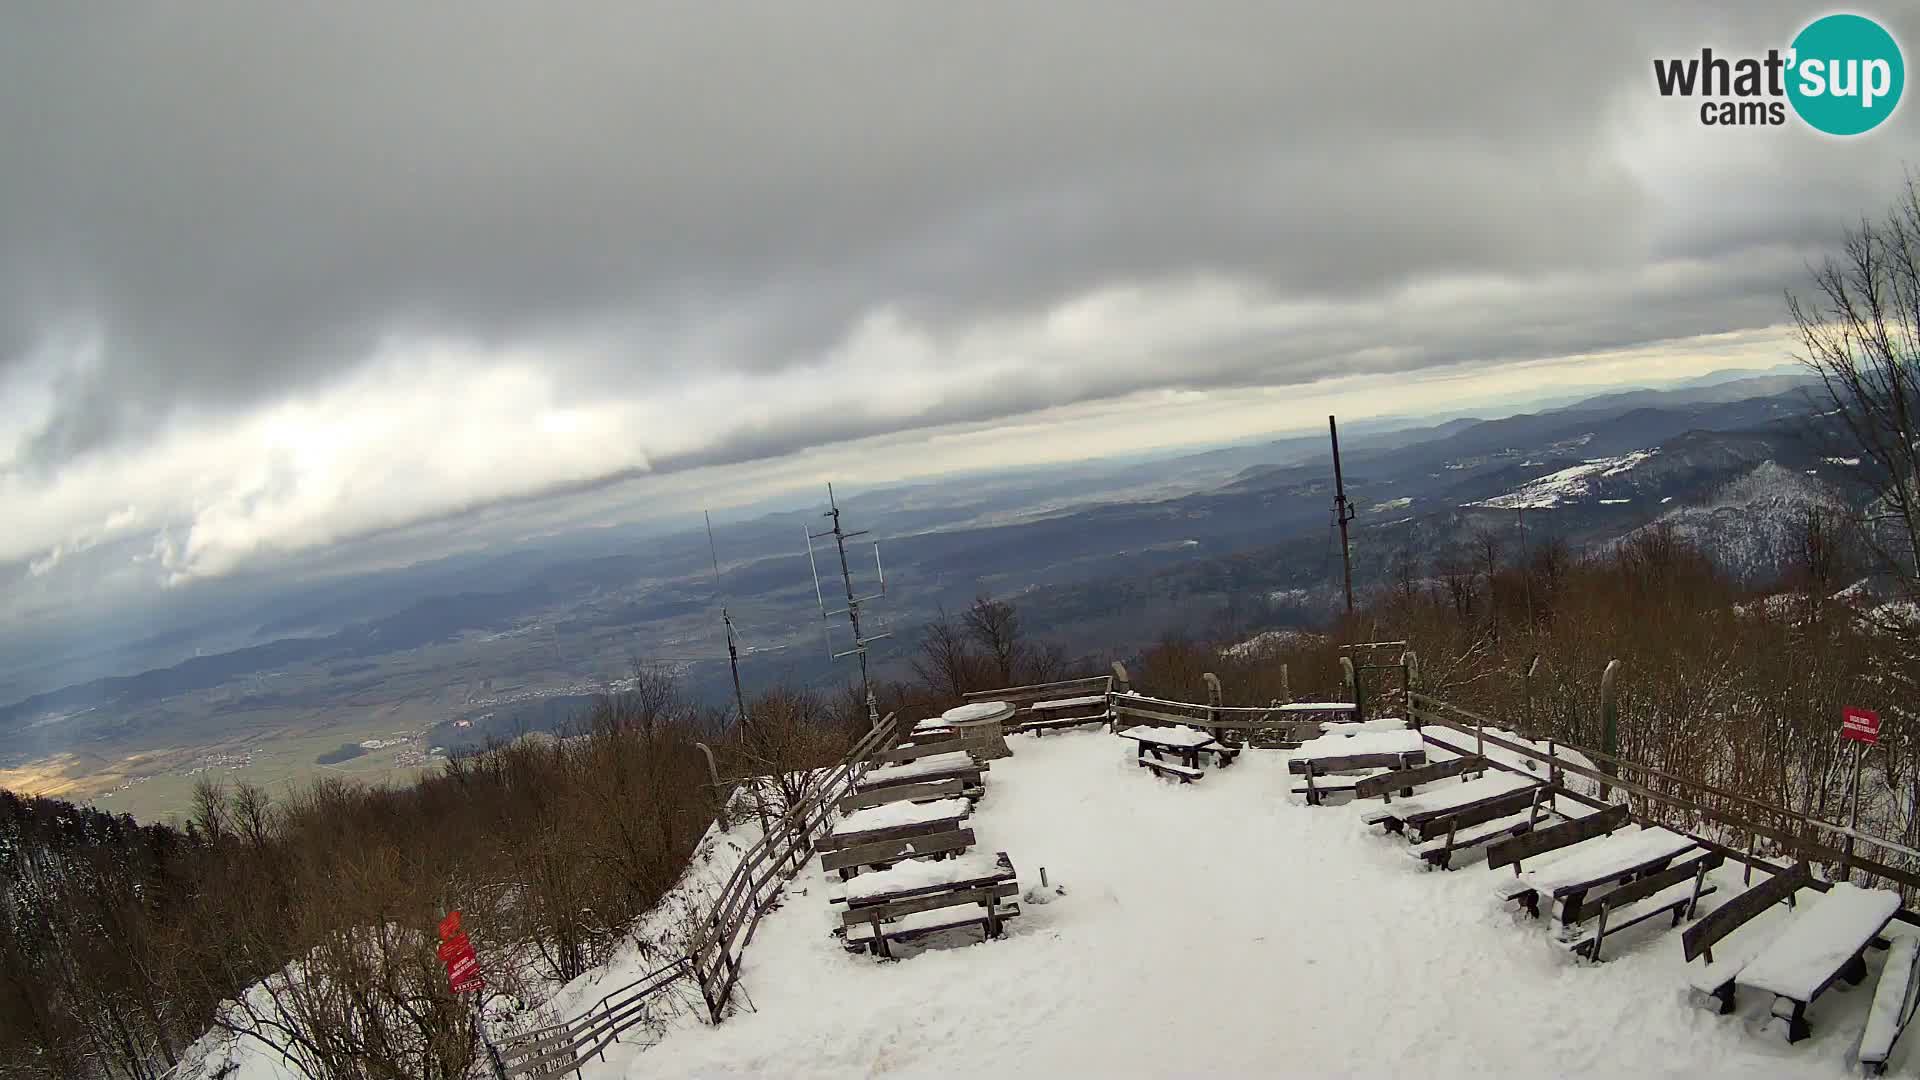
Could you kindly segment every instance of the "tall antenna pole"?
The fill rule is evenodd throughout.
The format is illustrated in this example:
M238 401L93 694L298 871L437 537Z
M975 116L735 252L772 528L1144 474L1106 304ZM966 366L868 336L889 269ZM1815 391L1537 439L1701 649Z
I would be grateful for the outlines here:
M722 614L737 709L738 722L744 730L749 723L739 670L737 640L728 609L722 605ZM709 512L703 511L710 542L710 556L712 560L716 594L718 590L719 576L716 546Z
M1346 612L1350 617L1354 612L1354 604L1348 523L1357 515L1345 494L1335 417L1330 414L1329 423L1336 487L1335 509L1340 531L1342 552Z
M867 651L867 643L890 636L889 634L864 635L861 624L861 605L885 595L884 571L880 564L878 545L874 547L880 592L863 597L855 593L846 548L846 540L868 534L866 530L847 532L842 528L840 512L830 482L828 488L830 509L824 514L832 523L831 529L818 533L807 532L808 551L811 564L813 557L813 541L830 536L834 538L841 568L847 607L835 612L825 611L816 565L814 571L817 599L821 602L823 618L845 613L852 629L853 646L844 652L833 653L829 645L830 656L837 658L851 654L859 657L862 686L870 722L877 726L880 718L870 679Z

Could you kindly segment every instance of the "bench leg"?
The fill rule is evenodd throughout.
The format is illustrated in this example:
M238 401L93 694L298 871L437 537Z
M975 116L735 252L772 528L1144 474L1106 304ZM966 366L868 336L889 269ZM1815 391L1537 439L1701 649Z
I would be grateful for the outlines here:
M1712 990L1712 995L1718 1002L1718 1015L1730 1015L1735 1009L1736 998L1735 983L1731 979Z
M1540 917L1539 893L1535 890L1529 890L1518 897L1521 906L1529 916L1536 919Z
M1840 971L1840 977L1851 986L1858 986L1867 977L1867 966L1865 962L1864 951L1855 954Z
M1581 907L1584 902L1585 892L1581 891L1568 894L1562 901L1561 919L1563 927L1570 928L1580 920Z
M1806 1003L1795 1001L1793 1005L1792 1013L1788 1020L1788 1042L1792 1045L1810 1036L1810 1026L1805 1017Z

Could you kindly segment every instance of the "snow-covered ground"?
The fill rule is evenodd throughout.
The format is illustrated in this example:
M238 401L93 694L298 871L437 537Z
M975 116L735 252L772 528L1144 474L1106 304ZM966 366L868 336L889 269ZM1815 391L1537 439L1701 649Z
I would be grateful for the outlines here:
M1363 828L1360 804L1311 809L1289 796L1284 754L1255 752L1189 786L1159 780L1134 765L1132 744L1097 730L1009 738L1015 756L997 762L971 823L983 852L1008 851L1025 887L1037 886L1040 866L1067 891L1044 905L1025 903L1004 940L925 950L894 963L844 952L828 932L836 919L816 859L746 951L741 1012L716 1029L686 1021L646 1052L624 1051L586 1071L587 1080L676 1076L1076 1076L1080 1075L1837 1077L1859 1075L1851 1062L1873 986L1830 991L1811 1009L1814 1037L1793 1047L1768 1029L1765 994L1742 994L1740 1013L1724 1018L1688 1001L1678 936L1659 919L1608 938L1610 960L1599 967L1578 962L1553 941L1547 928L1495 900L1483 865L1430 873L1403 854L1404 841ZM1738 871L1721 871L1719 902L1741 890ZM1902 1043L1892 1069L1901 1070L1912 1048ZM1868 954L1876 976L1883 954Z
M1617 457L1595 459L1532 480L1514 491L1465 505L1501 509L1545 509L1580 500L1589 495L1595 479L1618 476L1629 471L1660 452L1656 449L1636 451Z

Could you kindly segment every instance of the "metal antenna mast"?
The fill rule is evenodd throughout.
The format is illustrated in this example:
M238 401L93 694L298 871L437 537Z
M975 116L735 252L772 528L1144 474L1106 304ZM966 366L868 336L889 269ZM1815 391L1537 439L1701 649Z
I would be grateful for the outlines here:
M1329 422L1336 487L1335 509L1340 531L1342 552L1346 611L1350 617L1354 611L1354 604L1348 523L1355 518L1356 512L1345 494L1335 417L1330 414Z
M830 509L823 515L832 521L832 528L818 533L807 531L806 538L809 560L824 621L845 613L851 626L853 646L846 650L834 653L829 639L828 650L830 658L836 659L849 655L857 655L860 663L862 687L871 723L877 726L880 719L876 699L871 686L866 648L870 642L890 637L890 632L864 636L861 624L861 605L886 596L885 581L877 542L873 544L879 587L879 592L859 597L854 590L845 541L868 534L869 530L847 532L842 529L840 512L830 482L828 488ZM830 536L834 538L841 568L846 600L845 608L833 611L826 610L814 553L814 541Z
M738 721L744 731L749 722L743 692L738 663L739 659L736 634L727 608L723 604L722 614L737 709ZM709 512L703 511L709 537L710 551L713 567L716 596L719 590L719 574L717 560L717 551Z

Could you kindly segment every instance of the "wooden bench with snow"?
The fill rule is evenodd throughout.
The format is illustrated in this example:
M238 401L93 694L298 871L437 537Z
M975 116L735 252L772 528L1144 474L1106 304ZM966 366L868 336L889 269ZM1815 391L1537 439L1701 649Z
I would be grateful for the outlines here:
M820 851L827 852L880 842L955 831L969 814L970 804L965 798L949 798L924 803L902 802L880 805L854 811L841 819L829 834L821 838L817 846Z
M1199 759L1202 753L1214 753L1223 767L1232 761L1235 752L1223 747L1207 732L1181 726L1135 726L1119 732L1119 736L1136 742L1136 763L1161 775L1176 778L1184 784L1204 776ZM1178 764L1164 760L1167 753L1173 753L1181 759Z
M1911 1020L1920 1001L1920 978L1916 978L1916 968L1920 968L1920 940L1904 936L1892 941L1875 993L1857 1056L1867 1075L1876 1076L1884 1072L1895 1043Z
M853 908L843 914L844 944L851 951L865 950L886 958L893 957L888 943L976 925L982 928L984 941L1001 936L1005 920L1020 915L1019 904L1002 901L1018 894L1018 883L1010 880L979 888L939 892L910 899Z
M1017 730L1043 735L1047 732L1073 727L1108 722L1109 716L1106 694L1089 694L1075 697L1036 701L1027 706L1028 718L1017 724Z
M1460 852L1524 835L1550 824L1559 818L1554 788L1543 785L1534 788L1525 810L1510 812L1504 796L1417 823L1422 834L1432 838L1410 842L1408 854L1433 868L1451 870L1453 857Z
M1496 890L1502 901L1518 901L1531 917L1541 917L1543 904L1559 903L1562 937L1574 936L1574 926L1586 918L1584 909L1588 892L1614 885L1625 885L1645 875L1668 869L1677 860L1688 866L1710 854L1691 837L1658 826L1642 827L1625 826L1607 835L1589 839L1565 848L1563 853L1521 872L1516 878Z
M977 761L963 750L935 751L895 764L885 764L868 770L856 779L854 789L863 793L903 785L914 785L951 780L959 781L970 797L977 797L984 792L984 775L989 766Z
M886 868L905 859L938 859L960 855L972 847L976 838L971 829L961 828L950 831L856 845L823 852L821 859L823 871L839 873L843 881L865 867Z
M1014 880L1016 875L1007 853L966 852L946 859L916 858L903 859L886 869L861 874L846 881L829 893L829 903L848 904L849 910L908 899L944 891L987 887ZM835 930L836 935L844 931L844 926Z
M1523 861L1569 847L1603 835L1608 835L1630 824L1630 810L1626 804L1615 804L1593 812L1570 818L1564 823L1545 828L1492 845L1487 849L1486 858L1489 870L1511 865L1516 879L1523 873Z
M1741 894L1699 922L1683 936L1683 954L1689 965L1697 955L1704 961L1699 969L1690 968L1689 986L1717 1001L1719 1013L1728 1014L1735 1008L1737 984L1774 995L1772 1014L1787 1021L1787 1041L1797 1042L1811 1034L1805 1010L1836 981L1857 985L1868 975L1864 954L1870 945L1884 944L1881 934L1901 908L1898 893L1834 882L1825 894L1802 907L1794 905L1798 890L1817 887L1804 861ZM1743 941L1716 961L1711 953L1713 945L1783 900L1795 908L1782 926L1765 928L1765 933L1743 935ZM1898 1028L1888 1038L1883 1031L1874 1032L1890 1049ZM1903 1007L1909 987L1898 987Z
M1441 785L1369 811L1361 819L1366 825L1381 825L1388 833L1403 833L1415 842L1426 842L1455 829L1490 821L1527 810L1544 784L1534 778L1504 771L1490 771L1475 779L1456 784Z
M1372 776L1360 781L1353 786L1356 799L1381 798L1390 805L1395 790L1410 798L1416 786L1470 773L1483 774L1489 767L1485 758L1466 756L1426 764L1409 769Z
M1335 725L1328 733L1301 743L1287 763L1290 774L1305 776L1305 785L1293 788L1293 793L1306 795L1308 805L1320 805L1329 793L1354 793L1358 784L1380 772L1402 772L1426 764L1426 746L1418 732L1406 730L1403 721L1393 720L1382 726L1380 722ZM1324 778L1340 774L1365 774L1327 783Z
M1716 851L1706 851L1703 855L1644 876L1603 895L1594 903L1584 905L1582 915L1597 910L1598 916L1592 929L1566 942L1575 954L1597 963L1603 959L1602 952L1607 936L1663 914L1671 914L1671 928L1696 915L1701 898L1714 892L1716 887L1705 884L1707 874L1724 863L1724 856Z
M845 815L864 808L899 802L929 802L942 799L965 797L967 790L962 780L957 778L858 789L838 800L835 805L836 812Z

